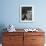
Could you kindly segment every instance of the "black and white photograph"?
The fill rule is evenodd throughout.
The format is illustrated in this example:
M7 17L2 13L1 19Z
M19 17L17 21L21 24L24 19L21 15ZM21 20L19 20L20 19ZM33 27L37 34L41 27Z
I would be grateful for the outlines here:
M22 5L20 8L20 21L23 22L32 22L34 17L33 18L34 15L33 10L34 10L32 6L33 5Z

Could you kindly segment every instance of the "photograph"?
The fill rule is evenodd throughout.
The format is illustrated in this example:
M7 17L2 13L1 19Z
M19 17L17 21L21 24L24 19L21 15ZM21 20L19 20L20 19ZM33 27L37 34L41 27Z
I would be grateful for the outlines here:
M28 6L30 5L22 5L20 8L20 21L23 22L32 22L33 20L33 9L32 5Z

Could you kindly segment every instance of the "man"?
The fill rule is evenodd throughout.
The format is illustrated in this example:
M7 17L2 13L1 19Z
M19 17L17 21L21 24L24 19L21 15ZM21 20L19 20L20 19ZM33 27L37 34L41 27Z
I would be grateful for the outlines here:
M27 10L23 15L22 13L22 20L32 20L32 11Z

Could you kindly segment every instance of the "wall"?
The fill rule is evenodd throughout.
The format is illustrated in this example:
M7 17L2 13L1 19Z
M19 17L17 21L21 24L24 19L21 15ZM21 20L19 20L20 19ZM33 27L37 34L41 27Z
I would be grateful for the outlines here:
M46 18L46 7L45 3L46 5L46 0L22 0L24 1L20 0L1 0L1 9L0 22L0 26L2 24L6 26L10 24L12 24L17 28L25 28L34 27L38 27L39 25L46 28L46 20L45 22ZM34 10L35 22L27 23L21 23L19 20L20 16L19 11L20 13L20 9L19 6L22 5L33 5L34 6Z

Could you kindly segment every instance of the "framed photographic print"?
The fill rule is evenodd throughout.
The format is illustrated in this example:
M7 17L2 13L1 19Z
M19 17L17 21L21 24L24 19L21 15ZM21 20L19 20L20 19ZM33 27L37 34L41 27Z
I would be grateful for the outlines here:
M31 5L20 5L20 22L33 22L34 20L34 7Z

